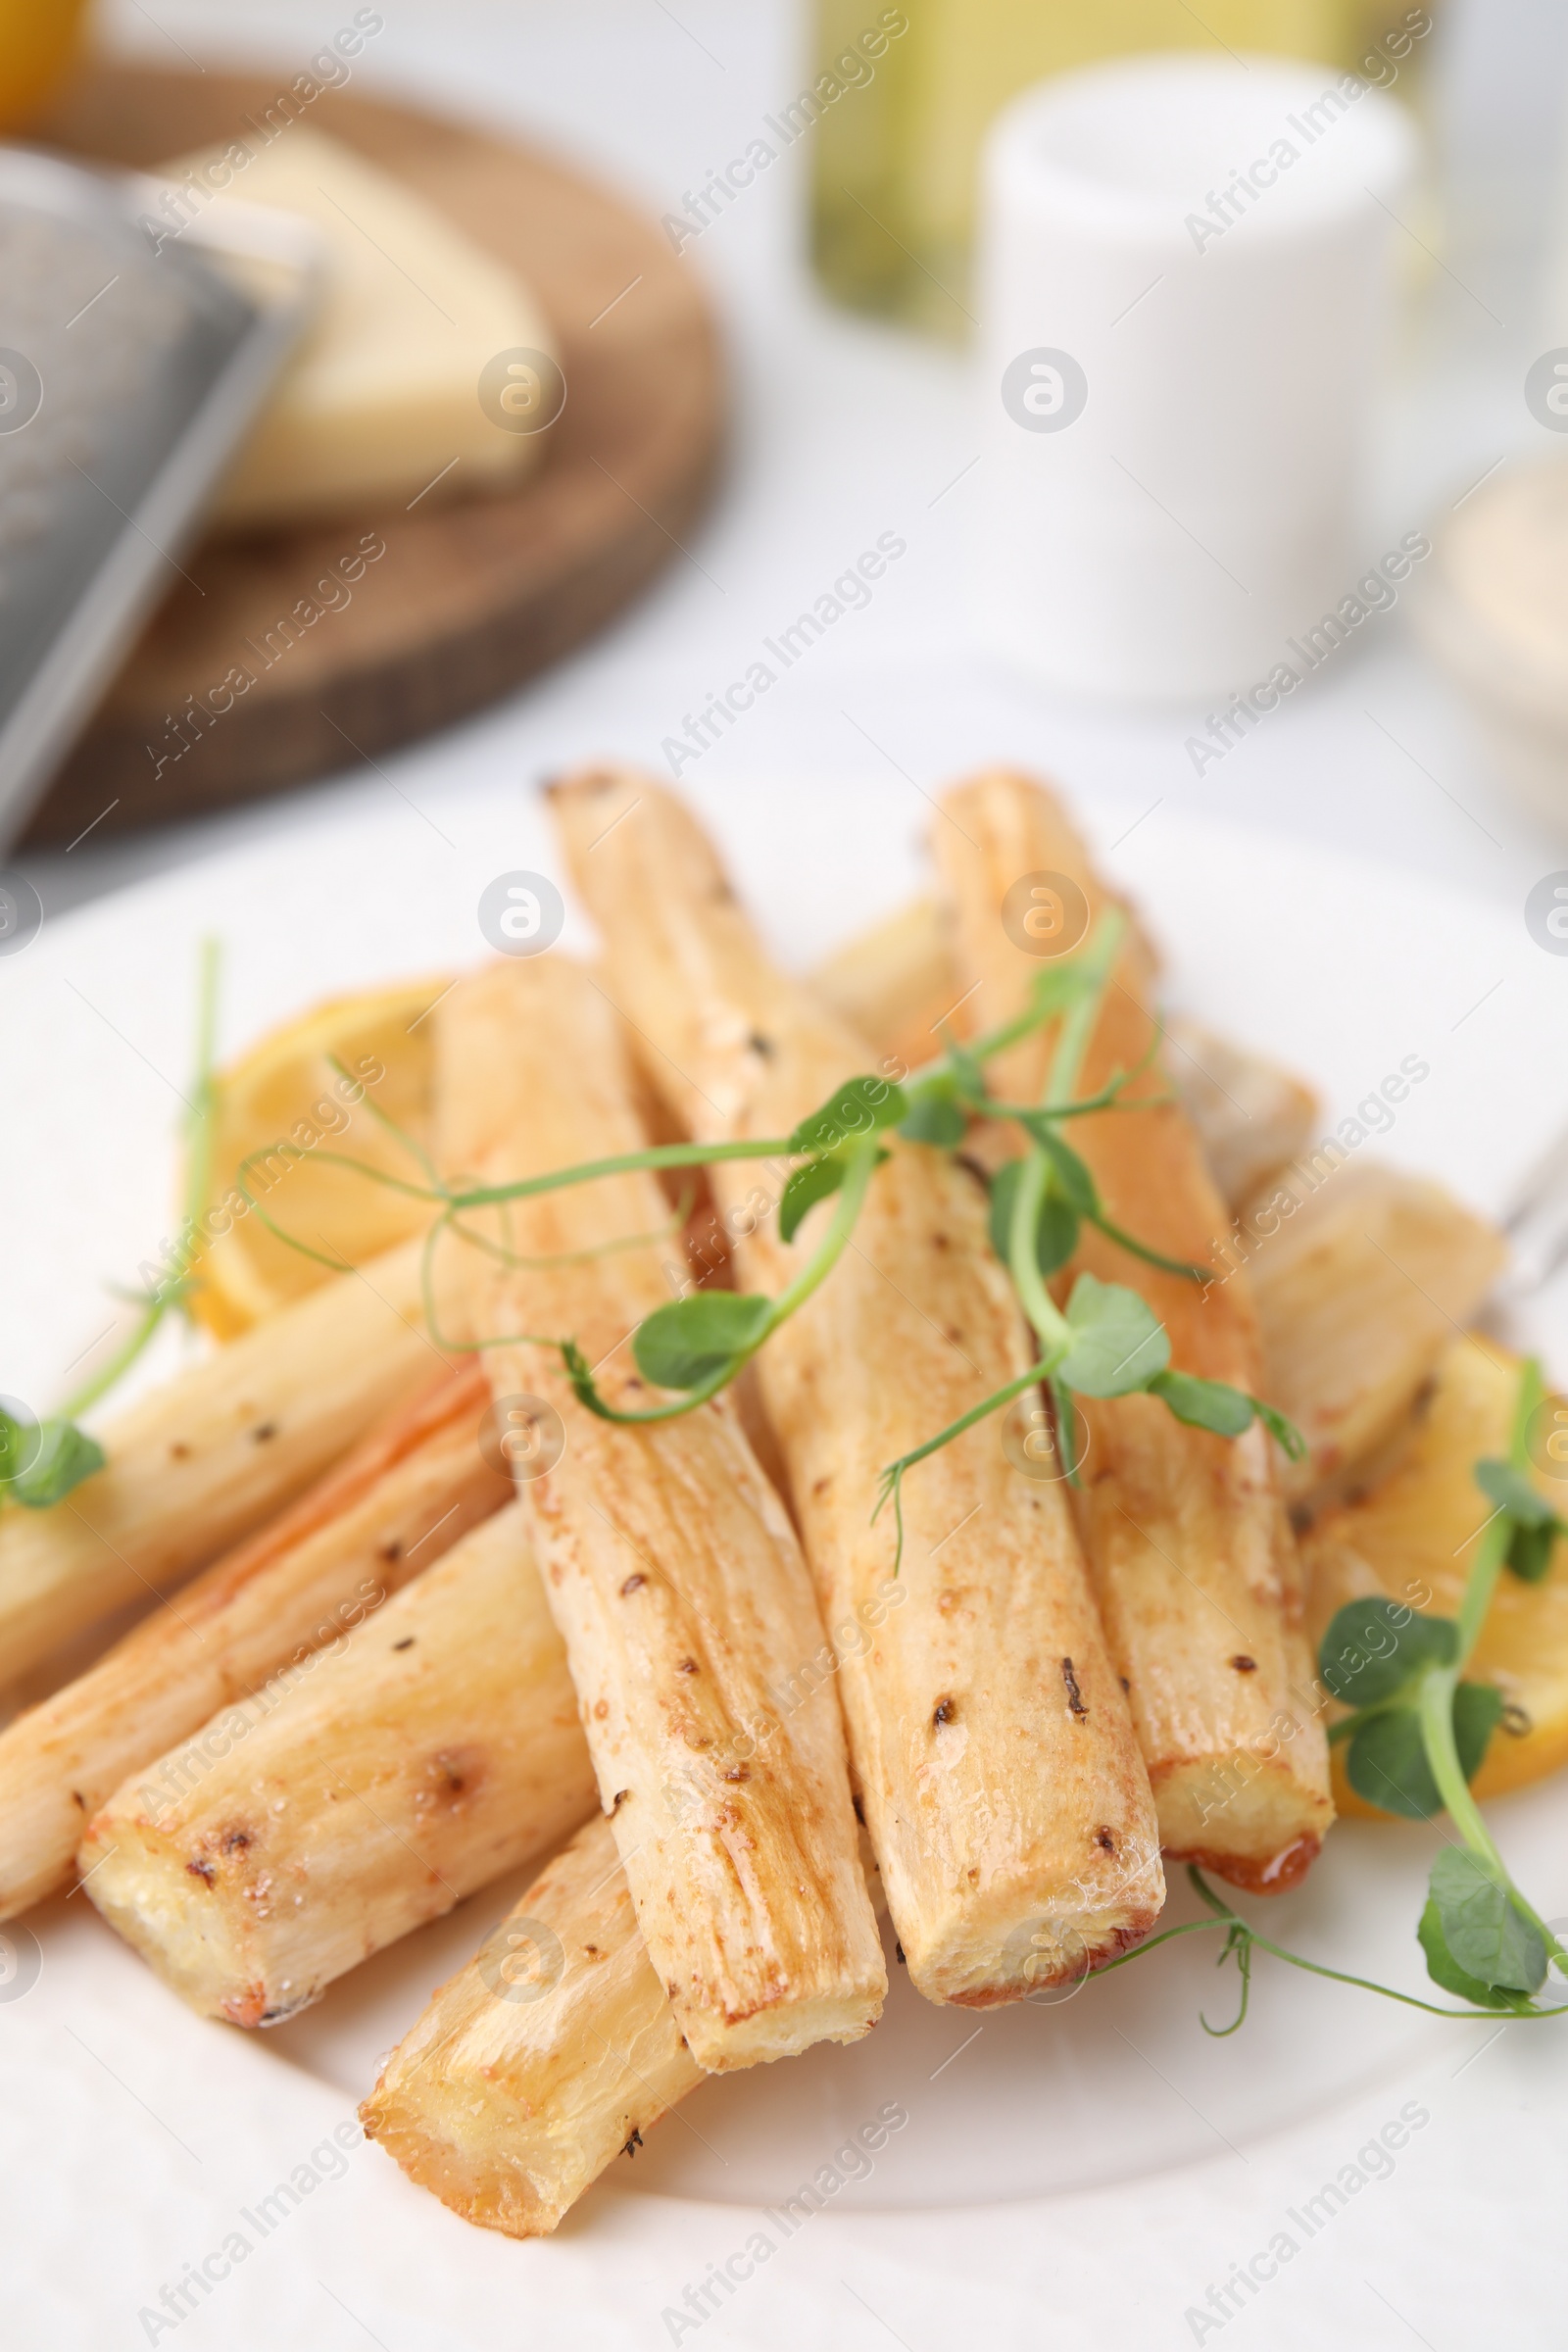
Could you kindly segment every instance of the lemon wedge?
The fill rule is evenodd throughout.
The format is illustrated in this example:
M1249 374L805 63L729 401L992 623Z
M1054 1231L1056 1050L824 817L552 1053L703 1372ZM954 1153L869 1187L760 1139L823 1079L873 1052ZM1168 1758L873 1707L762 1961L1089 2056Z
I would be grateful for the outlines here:
M1325 1515L1302 1540L1313 1653L1337 1608L1351 1599L1381 1592L1423 1613L1455 1616L1481 1529L1494 1510L1474 1483L1474 1464L1482 1457L1506 1457L1518 1386L1519 1362L1494 1343L1471 1336L1453 1343L1439 1363L1432 1392L1403 1458L1365 1494ZM1529 1585L1504 1568L1476 1649L1466 1669L1467 1679L1495 1684L1508 1710L1493 1735L1474 1786L1479 1796L1494 1795L1541 1779L1568 1761L1568 1544L1558 1544L1545 1578ZM1335 1748L1335 1801L1341 1812L1384 1819L1351 1791L1344 1768L1344 1748ZM1540 1491L1568 1516L1568 1483L1533 1473Z
M429 1204L338 1162L343 1154L412 1185L428 1181L416 1154L382 1123L389 1121L420 1147L427 1145L431 1121L433 1024L425 1018L450 983L441 976L322 1004L270 1034L218 1077L208 1201L223 1231L195 1259L192 1312L217 1337L229 1339L330 1278L323 1257L356 1265L422 1229L430 1220ZM270 1228L277 1227L319 1256L293 1246ZM245 1207L242 1184L258 1206Z

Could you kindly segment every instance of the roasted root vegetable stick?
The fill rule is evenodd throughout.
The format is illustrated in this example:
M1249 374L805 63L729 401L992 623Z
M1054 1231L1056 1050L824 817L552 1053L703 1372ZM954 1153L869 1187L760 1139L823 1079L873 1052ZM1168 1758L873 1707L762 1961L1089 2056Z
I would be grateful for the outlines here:
M110 1420L99 1434L107 1465L46 1511L7 1508L0 1516L0 1677L16 1676L122 1603L169 1592L283 1508L388 1410L427 1381L438 1364L418 1307L418 1244L410 1244L324 1285Z
M1165 1070L1196 1132L1216 1188L1227 1204L1235 1207L1250 1200L1263 1180L1306 1146L1318 1109L1317 1098L1303 1082L1260 1055L1232 1044L1196 1020L1178 1014L1166 1023Z
M755 1359L765 1406L780 1443L834 1652L864 1815L910 1977L930 1999L984 2005L1018 1997L1121 1951L1149 1929L1164 1898L1152 1805L1062 1485L1023 1475L1006 1453L1000 1418L977 1427L924 1464L906 1486L906 1546L897 1580L891 1513L871 1524L882 1467L1028 1367L1020 1315L1004 1272L988 1250L981 1188L942 1152L901 1145L874 1178L851 1247L823 1285ZM556 789L554 803L576 877L606 939L608 986L648 1044L647 1071L684 1127L706 1141L785 1134L872 1058L863 1041L768 962L705 836L674 798L640 776L593 770ZM782 1245L771 1210L784 1170L731 1162L712 1167L746 1288L779 1293L808 1257L826 1207L812 1209L794 1245Z
M482 1456L476 1438L489 1388L476 1364L442 1371L427 1394L402 1408L274 1522L184 1587L81 1676L0 1733L0 1918L9 1917L67 1882L85 1822L130 1774L199 1729L225 1704L253 1696L271 1676L345 1633L510 1497L511 1486Z
M1178 1423L1156 1398L1141 1394L1082 1404L1090 1445L1079 1490L1082 1520L1112 1651L1127 1687L1168 1854L1200 1862L1254 1891L1293 1885L1308 1866L1332 1818L1325 1737L1311 1709L1308 1663L1301 1636L1298 1566L1268 1436L1259 1422L1232 1441ZM1021 1008L1041 960L1017 942L1028 934L1003 917L1009 889L1035 875L1062 876L1079 890L1091 923L1108 896L1055 801L1025 778L996 771L949 793L934 836L981 1022L997 1024ZM1073 1121L1070 1142L1092 1168L1109 1218L1169 1258L1205 1263L1224 1217L1191 1122L1168 1099L1141 1110L1115 1109ZM1166 1325L1175 1368L1258 1394L1263 1362L1246 1272L1202 1286L1149 1266L1089 1227L1071 1269L1137 1290ZM1140 1064L1153 1039L1149 962L1135 930L1113 975L1080 1076L1085 1095ZM1034 1102L1042 1096L1053 1040L1030 1038L992 1066L1000 1100ZM1169 1095L1164 1074L1152 1067L1123 1100Z
M940 1052L944 1027L963 1037L972 1030L944 911L936 898L923 898L905 905L824 959L808 976L812 992L880 1055L916 1067Z
M1238 1229L1236 1250L1244 1253L1258 1312L1270 1399L1297 1422L1309 1446L1304 1461L1284 1465L1284 1491L1292 1501L1337 1488L1401 1433L1418 1393L1456 1332L1470 1321L1506 1258L1501 1237L1438 1184L1373 1163L1336 1166L1326 1151L1310 1162L1304 1158L1259 1198Z
M644 1945L611 1825L596 1819L552 1861L462 1972L437 1991L421 2018L390 2056L360 2113L366 2130L410 2176L465 2219L520 2238L548 2233L605 2168L704 2079Z
M87 1891L106 1918L194 2009L246 2027L278 2023L317 1998L333 1979L569 1833L593 1806L593 1783L562 1646L543 1597L520 1511L514 1502L470 1532L450 1553L333 1648L315 1653L253 1698L225 1709L198 1736L132 1776L89 1825L78 1859Z
M841 1719L831 1682L799 1687L824 1637L798 1540L726 1400L654 1426L621 1427L591 1414L571 1394L553 1347L492 1346L487 1358L499 1412L514 1395L539 1397L558 1420L560 1456L519 1486L553 1610L564 1635L605 1810L612 1815L642 1935L698 2064L717 2072L794 2053L819 2039L855 2039L876 2022L887 1985L884 1962L860 1869ZM498 1185L643 1146L619 1019L593 977L562 956L499 963L454 991L438 1011L437 1131L444 1163ZM478 1340L526 1333L574 1338L617 1409L641 1409L661 1399L639 1380L627 1344L636 1326L668 1299L669 1209L656 1179L645 1171L514 1202L480 1231L513 1261L450 1244ZM604 1252L601 1244L642 1235L643 1246ZM775 1693L794 1686L799 1703L782 1708Z

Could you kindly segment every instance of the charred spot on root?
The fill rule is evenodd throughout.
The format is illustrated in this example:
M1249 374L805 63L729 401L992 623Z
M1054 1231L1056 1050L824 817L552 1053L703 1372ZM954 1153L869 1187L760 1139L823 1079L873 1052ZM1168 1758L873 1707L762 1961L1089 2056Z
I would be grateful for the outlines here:
M253 1841L252 1834L244 1827L235 1827L224 1833L220 1839L220 1847L223 1853L228 1854L248 1849Z
M395 1642L392 1646L394 1651L402 1651L414 1646L416 1637L410 1636Z
M634 2127L620 2153L628 2157L633 2157L636 2150L644 2145L643 2139L639 2129Z
M1250 1656L1245 1653L1236 1653L1229 1660L1231 1667L1239 1673L1250 1674L1256 1671L1256 1661Z
M646 1578L642 1572L634 1572L625 1579L620 1589L621 1596L628 1596L646 1584Z
M906 1955L901 1942L896 1940L895 1946L896 1958L899 1965L903 1966L906 1965Z
M933 1726L941 1726L956 1720L957 1710L956 1701L950 1697L942 1697L935 1707L932 1718Z
M269 1442L277 1436L277 1425L273 1422L269 1421L259 1424L251 1433L253 1442L260 1444Z
M772 1059L776 1051L774 1041L755 1029L748 1038L748 1045L751 1051L765 1060Z
M187 1862L185 1868L188 1875L195 1876L211 1888L216 1884L216 1873L212 1864L203 1858L197 1857Z
M617 1812L623 1801L628 1798L631 1793L630 1788L622 1788L615 1793L610 1808L612 1814Z
M1089 1711L1083 1700L1071 1657L1062 1657L1061 1670L1069 1710L1075 1718L1086 1719Z
M1125 1693L1130 1693L1130 1680L1125 1676L1119 1676L1120 1686Z
M678 1663L677 1671L684 1675L696 1675L700 1670L697 1662L694 1658L686 1657Z
M1104 1851L1114 1853L1116 1849L1113 1833L1107 1826L1102 1825L1094 1833L1096 1844Z
M435 1784L435 1794L439 1800L454 1803L478 1785L484 1777L484 1757L481 1749L437 1751L430 1759L426 1768L427 1778ZM426 1801L421 1793L416 1802Z
M85 1813L87 1809L86 1801L79 1791L73 1789L71 1793L72 1800L81 1812Z
M865 1817L862 1798L858 1792L852 1796L852 1803L856 1817L860 1826L865 1827Z
M389 1563L394 1563L402 1557L403 1545L399 1540L393 1539L379 1546L378 1555L381 1559Z

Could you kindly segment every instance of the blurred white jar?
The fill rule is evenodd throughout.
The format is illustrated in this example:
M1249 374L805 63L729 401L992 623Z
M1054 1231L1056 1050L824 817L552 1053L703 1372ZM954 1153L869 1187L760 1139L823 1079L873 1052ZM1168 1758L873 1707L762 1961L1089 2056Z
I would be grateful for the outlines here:
M984 455L978 474L972 598L988 643L1045 683L1101 698L1187 701L1251 685L1352 588L1358 568L1368 430L1392 306L1392 246L1416 145L1400 104L1332 68L1175 55L1123 61L1054 78L1023 95L996 122L985 156L979 277Z

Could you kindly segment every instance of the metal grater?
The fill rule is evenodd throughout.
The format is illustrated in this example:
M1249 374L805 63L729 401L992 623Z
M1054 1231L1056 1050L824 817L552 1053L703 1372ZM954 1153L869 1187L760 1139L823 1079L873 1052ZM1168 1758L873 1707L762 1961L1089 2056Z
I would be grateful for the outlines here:
M27 149L0 148L0 848L15 838L150 609L169 584L207 499L315 307L318 245L309 225L275 212L224 202L176 234L151 235L141 221L162 193L161 183L83 169Z

